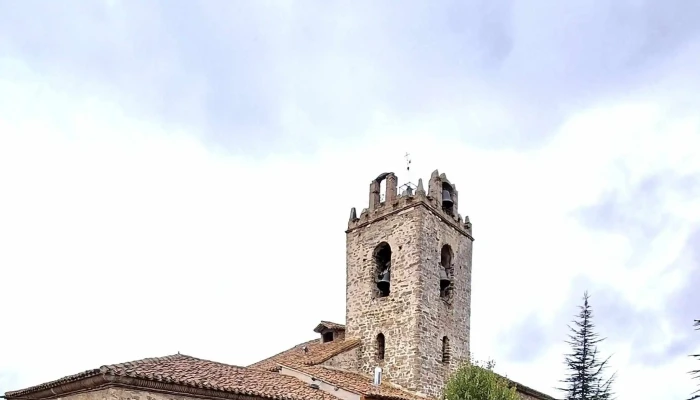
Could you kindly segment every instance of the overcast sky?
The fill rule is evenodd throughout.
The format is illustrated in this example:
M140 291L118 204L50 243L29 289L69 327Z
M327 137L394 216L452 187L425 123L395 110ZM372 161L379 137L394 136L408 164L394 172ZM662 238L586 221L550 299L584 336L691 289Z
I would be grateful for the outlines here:
M351 207L367 207L369 182L381 172L395 171L401 183L427 177L436 168L459 186L461 214L471 217L474 235L471 344L477 358L495 358L499 373L557 397L568 324L588 289L600 334L608 338L600 347L620 376L615 388L621 398L652 400L687 397L695 386L686 372L698 365L686 355L700 350L700 335L691 325L700 315L700 105L700 2L693 0L529 1L361 1L348 5L325 1L0 1L0 393L103 365L178 352L243 366L315 337L312 330L320 319L345 322L345 231ZM403 154L412 154L411 175L406 174Z

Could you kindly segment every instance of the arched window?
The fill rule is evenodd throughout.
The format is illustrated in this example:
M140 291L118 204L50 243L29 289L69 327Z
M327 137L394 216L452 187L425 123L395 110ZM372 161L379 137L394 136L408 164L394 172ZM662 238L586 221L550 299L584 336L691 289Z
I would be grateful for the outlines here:
M449 364L450 360L450 347L449 340L447 336L444 336L442 340L442 363L447 364Z
M377 336L376 343L377 349L377 359L381 361L382 360L384 360L385 354L385 338L383 334L379 333Z
M453 271L452 262L453 256L453 252L451 248L448 244L444 244L441 250L441 259L439 273L440 277L439 281L440 287L440 297L445 299L449 298L450 292L452 285Z
M385 204L392 203L396 198L396 177L393 173L387 172L379 175L370 185L370 194L369 211L371 212L384 205Z
M373 256L375 264L375 275L377 291L377 297L384 297L389 296L391 287L390 279L391 273L391 261L392 253L391 248L388 243L382 241L375 249Z

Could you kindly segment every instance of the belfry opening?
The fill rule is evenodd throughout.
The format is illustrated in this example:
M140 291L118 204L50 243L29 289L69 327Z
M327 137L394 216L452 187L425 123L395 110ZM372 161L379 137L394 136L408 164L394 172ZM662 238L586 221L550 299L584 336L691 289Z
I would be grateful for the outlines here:
M378 292L377 297L385 297L390 295L391 289L391 262L392 250L388 243L383 242L377 246L374 253L374 257L376 268L376 285Z

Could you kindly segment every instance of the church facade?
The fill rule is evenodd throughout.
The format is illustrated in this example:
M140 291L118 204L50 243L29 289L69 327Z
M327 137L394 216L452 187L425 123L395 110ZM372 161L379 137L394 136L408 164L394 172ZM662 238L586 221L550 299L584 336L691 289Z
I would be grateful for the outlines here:
M346 324L322 321L314 328L316 338L246 367L235 366L179 354L105 366L24 389L6 393L7 400L192 400L197 399L372 400L406 400L438 398L449 375L469 359L472 255L473 238L470 220L458 213L458 194L456 186L436 170L432 173L426 189L422 181L397 187L398 179L393 173L383 173L370 183L368 207L359 214L352 208L346 232ZM554 400L550 396L512 381L523 399ZM379 190L385 185L384 196Z

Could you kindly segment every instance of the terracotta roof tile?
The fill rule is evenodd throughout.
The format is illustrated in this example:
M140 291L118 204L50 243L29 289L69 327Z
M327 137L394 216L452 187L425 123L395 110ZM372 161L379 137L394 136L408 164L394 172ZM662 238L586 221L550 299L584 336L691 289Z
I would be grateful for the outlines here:
M361 394L367 397L380 399L393 400L425 400L426 396L419 396L416 394L400 388L384 381L380 386L373 385L373 377L339 369L317 365L315 366L307 366L297 367L297 369L312 376L317 379L353 392Z
M104 366L97 370L92 370L26 389L6 393L7 398L16 397L93 376L102 375L136 378L140 379L237 394L256 396L269 399L300 400L316 399L323 400L338 400L333 396L317 389L310 388L307 384L296 378L262 370L241 367L200 359L193 357L181 354L157 358L149 358L131 362Z
M264 359L248 366L250 368L259 369L267 371L275 371L279 369L279 364L277 361L284 358L303 357L302 355L293 355L294 352L303 353L303 348L306 347L310 351L318 346L321 346L325 344L334 343L332 342L320 344L318 339L314 339L300 344L272 356L266 359Z
M261 369L269 371L275 371L280 363L291 366L298 365L314 365L322 363L337 355L345 352L360 345L359 339L337 340L324 343L320 343L318 339L300 344L267 359L258 362L249 366L249 367Z
M65 384L78 381L83 379L101 375L100 369L92 369L79 373L63 377L59 379L47 382L24 389L6 392L5 397L16 396L21 396L46 389L53 388Z

